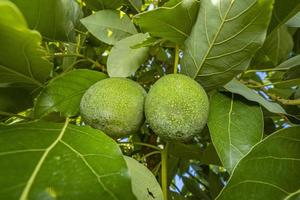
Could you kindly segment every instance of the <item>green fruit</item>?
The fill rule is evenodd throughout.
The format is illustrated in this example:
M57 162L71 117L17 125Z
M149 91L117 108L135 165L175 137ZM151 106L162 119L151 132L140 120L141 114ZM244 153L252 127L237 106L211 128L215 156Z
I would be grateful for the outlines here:
M148 94L145 103L145 116L153 131L158 135L167 140L173 140L186 141L196 134L201 132L207 121L209 108L209 103L207 95L204 89L195 81L188 76L177 74L165 75L153 85Z
M109 78L100 81L90 87L83 96L80 106L81 114L85 122L93 127L101 130L112 137L118 137L137 132L143 121L143 112L144 100L146 93L144 89L137 83L131 80L124 78Z

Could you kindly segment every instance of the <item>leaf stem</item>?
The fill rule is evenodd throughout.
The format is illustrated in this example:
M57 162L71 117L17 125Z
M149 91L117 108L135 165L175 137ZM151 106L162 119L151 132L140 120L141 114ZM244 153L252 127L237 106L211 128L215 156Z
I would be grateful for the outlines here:
M139 145L149 147L155 149L159 151L160 151L162 150L158 147L147 143L139 142L135 142L132 144L137 145Z
M175 53L174 68L174 74L177 74L178 65L179 61L179 46L180 45L176 44L175 49Z
M121 142L123 143L119 143L119 145L128 145L129 144L144 146L155 149L159 151L161 151L163 150L158 147L147 143L140 142L136 142L130 143L131 142L125 143L127 142Z
M0 110L0 115L11 117L15 117L26 120L32 120L32 118L24 116L18 114L12 113L1 111Z
M96 66L101 68L102 70L103 66L98 62L93 60L93 59L86 57L83 55L78 53L70 54L58 53L53 54L54 57L77 57L82 58L87 61L88 61Z
M158 173L161 165L161 160L154 168L152 171L152 172L156 177Z
M168 153L169 143L167 142L164 149L162 150L161 157L161 180L162 188L163 192L164 200L167 200L168 198L168 176L167 167Z
M84 58L85 56L81 54L77 53L68 54L62 53L55 53L51 56L56 57L77 57Z
M290 69L288 68L267 68L269 69L254 70L250 70L244 71L244 74L252 73L261 72L265 72L280 71L285 71Z
M252 88L257 88L261 90L268 95L271 99L276 101L282 104L287 105L300 105L300 99L285 99L279 96L269 92L269 90L264 87L267 85L263 84L262 84L253 80L249 80L244 83L249 83L253 85L247 85ZM271 84L269 84L269 85L273 85ZM273 84L274 85L274 82Z
M143 160L150 156L157 154L161 154L161 151L155 151L151 152L147 154L146 154L140 158L142 159L140 160Z

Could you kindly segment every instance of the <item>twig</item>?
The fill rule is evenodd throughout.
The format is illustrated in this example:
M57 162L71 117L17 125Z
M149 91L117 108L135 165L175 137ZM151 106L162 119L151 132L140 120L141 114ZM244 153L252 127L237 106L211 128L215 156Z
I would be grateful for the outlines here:
M295 99L293 100L289 99L285 99L279 96L269 92L269 90L264 87L266 86L262 84L253 80L249 80L244 83L249 83L253 85L254 85L255 88L258 88L267 94L271 99L276 101L282 104L287 105L300 105L300 99ZM271 85L273 84L268 84Z
M169 199L168 198L168 170L167 172L168 167L167 165L168 159L168 155L169 143L167 142L164 149L162 150L161 157L161 182L162 188L164 199L165 200Z
M281 71L286 71L290 69L288 68L269 68L271 69L267 69L257 70L258 69L254 70L250 70L244 71L244 74L252 73L261 72L266 72Z
M24 116L18 114L12 113L1 111L0 110L0 115L11 117L14 117L26 120L32 120L32 118Z
M127 142L121 142L123 143L119 143L119 145L139 145L144 146L155 149L159 151L163 150L158 147L150 144L139 142L135 142L131 143L129 142L125 143Z
M178 73L177 72L179 60L179 46L177 43L175 49L175 53L174 68L174 74Z

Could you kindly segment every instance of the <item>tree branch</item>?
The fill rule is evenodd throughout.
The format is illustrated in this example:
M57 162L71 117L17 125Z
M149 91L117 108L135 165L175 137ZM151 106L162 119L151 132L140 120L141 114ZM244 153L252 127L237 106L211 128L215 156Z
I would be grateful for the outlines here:
M300 99L295 99L293 100L289 99L285 99L279 96L269 92L269 90L265 88L265 85L263 85L260 83L253 80L247 80L249 81L244 81L242 82L251 84L250 87L258 88L264 92L273 100L285 105L300 105Z

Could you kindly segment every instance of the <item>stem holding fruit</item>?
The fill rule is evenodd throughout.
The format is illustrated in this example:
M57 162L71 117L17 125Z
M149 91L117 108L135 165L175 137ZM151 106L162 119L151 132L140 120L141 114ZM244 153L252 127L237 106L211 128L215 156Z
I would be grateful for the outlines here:
M161 157L161 180L162 188L163 192L164 200L167 200L168 198L168 182L167 167L168 153L169 143L167 142L164 149L162 150Z
M179 61L179 46L177 43L175 49L175 53L174 68L174 74L177 74L177 70Z

